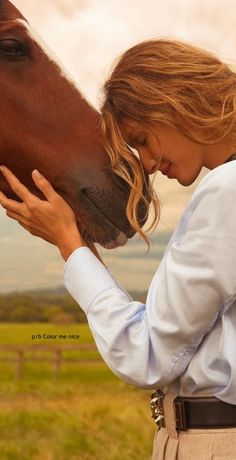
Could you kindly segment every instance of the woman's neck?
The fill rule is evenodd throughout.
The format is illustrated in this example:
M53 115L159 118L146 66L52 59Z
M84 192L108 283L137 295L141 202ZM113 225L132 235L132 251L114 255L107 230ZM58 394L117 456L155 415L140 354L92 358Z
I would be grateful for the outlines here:
M213 144L209 144L204 146L204 166L208 168L209 169L213 169L218 166L234 159L236 159L236 145L233 145L224 141Z
M232 154L224 163L230 162L231 161L236 160L236 152Z

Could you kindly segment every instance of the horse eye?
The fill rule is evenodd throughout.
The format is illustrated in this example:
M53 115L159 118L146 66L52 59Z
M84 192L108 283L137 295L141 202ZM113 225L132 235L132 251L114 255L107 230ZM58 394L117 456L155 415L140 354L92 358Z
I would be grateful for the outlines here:
M6 55L10 57L23 57L28 55L27 50L25 44L15 39L3 39L5 40L0 40L0 51L4 53Z

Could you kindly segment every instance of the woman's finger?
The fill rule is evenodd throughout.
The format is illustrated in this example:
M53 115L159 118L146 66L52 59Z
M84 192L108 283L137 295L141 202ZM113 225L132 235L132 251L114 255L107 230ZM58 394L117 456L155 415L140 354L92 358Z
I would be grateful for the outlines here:
M25 224L20 221L18 221L19 225L29 232L30 234L30 227L29 226Z
M49 201L50 201L56 197L60 197L59 196L50 183L38 170L34 170L32 173L32 177L34 181L35 184L44 195L47 199Z
M17 221L19 224L21 226L31 234L31 235L40 237L41 238L42 238L48 242L55 245L55 242L51 239L49 235L46 234L46 233L39 229L34 227L33 223L28 219L24 218L23 216L13 212L9 211L6 212L6 213L8 217L9 217Z
M37 199L37 197L30 192L19 180L6 166L1 166L0 169L2 173L16 195L20 197L25 202L29 201L33 199Z
M19 222L20 224L20 222L30 227L31 223L30 219L26 218L26 217L21 215L16 212L15 212L8 210L7 209L6 214L7 216Z
M38 234L36 229L32 229L32 228L25 224L20 221L18 221L19 225L26 230L32 235L35 236L42 238L49 243L55 245L56 243L47 235L43 233Z
M20 203L14 200L7 198L0 190L0 203L4 209L6 209L14 212L21 213L23 212L25 214L26 209L27 209L24 203Z

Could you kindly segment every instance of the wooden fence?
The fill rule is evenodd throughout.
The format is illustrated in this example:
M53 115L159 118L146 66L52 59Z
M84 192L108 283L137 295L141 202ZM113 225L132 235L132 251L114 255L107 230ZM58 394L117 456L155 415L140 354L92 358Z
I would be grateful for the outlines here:
M99 353L95 358L91 357L87 357L88 352L97 352L97 347L93 344L69 345L71 344L57 345L36 344L34 345L0 345L0 363L15 363L15 374L17 379L22 379L24 375L25 365L26 362L48 362L52 364L52 371L54 378L59 375L61 368L64 363L95 363L101 361ZM69 351L72 352L76 351L82 352L79 357L65 356L65 352ZM86 354L86 358L82 357L84 351Z

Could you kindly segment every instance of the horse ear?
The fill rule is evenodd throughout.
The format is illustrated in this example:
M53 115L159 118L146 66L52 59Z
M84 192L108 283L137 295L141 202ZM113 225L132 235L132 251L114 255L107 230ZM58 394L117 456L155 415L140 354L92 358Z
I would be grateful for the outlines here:
M6 0L0 0L0 21L10 21L16 19L24 19L24 17L20 12L10 1Z

